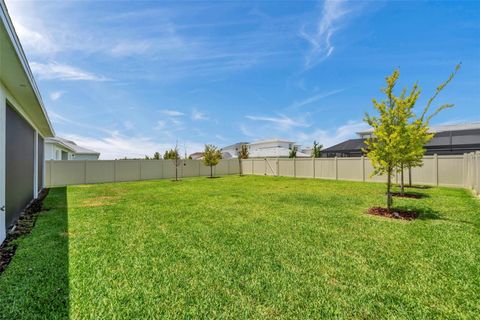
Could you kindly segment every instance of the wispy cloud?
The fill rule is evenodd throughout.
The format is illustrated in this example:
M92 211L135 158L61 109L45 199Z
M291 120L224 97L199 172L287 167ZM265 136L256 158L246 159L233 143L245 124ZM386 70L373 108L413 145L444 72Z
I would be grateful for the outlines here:
M59 48L57 44L45 34L38 31L33 30L25 26L22 23L18 22L15 25L15 29L19 37L22 41L22 44L25 50L30 51L38 52L42 54L48 54L53 53L59 51Z
M328 58L333 52L335 47L332 43L332 37L342 25L346 17L354 10L353 5L345 0L324 0L320 16L315 26L314 30L307 30L309 25L303 25L300 31L299 35L309 43L310 49L305 58L305 65L308 69L312 67Z
M54 80L52 79L71 81L77 80L88 81L105 81L110 80L103 76L94 74L69 65L54 62L50 62L45 64L36 62L31 62L30 66L32 70L36 75L39 79Z
M160 113L167 116L174 117L178 117L186 115L182 112L176 110L164 109L163 110L159 110Z
M246 118L253 121L258 121L265 122L269 123L282 130L286 130L290 129L294 127L307 127L309 126L305 121L304 119L294 119L281 114L276 117L268 116L257 116L247 115Z
M327 92L323 92L310 97L303 100L297 101L291 104L290 108L298 108L315 102L319 100L323 99L341 92L345 90L346 89L337 89L339 90L335 90Z
M263 139L272 137L276 137L294 141L306 147L311 146L311 145L315 139L317 141L325 147L331 146L351 138L356 138L356 132L365 130L369 128L367 124L362 121L353 121L353 120L339 126L327 129L320 129L311 126L307 127L297 127L283 128L280 126L275 124L267 126L249 126L246 124L241 124L239 128L242 134L250 139Z
M166 126L166 121L162 120L158 120L160 121L157 121L157 125L155 126L155 130L161 130L165 128Z
M53 91L55 92L51 92L49 96L52 101L56 101L60 99L63 96L64 92L62 91Z
M163 153L165 150L173 147L171 143L158 142L148 137L138 136L132 137L123 135L116 131L113 131L102 137L93 137L81 135L67 134L62 136L66 138L75 141L77 144L99 152L100 152L100 159L120 159L125 157L134 158L142 158L146 155L151 155L156 151ZM203 150L203 144L188 141L180 143L188 150Z
M294 132L294 139L300 143L306 146L312 144L314 140L318 141L321 145L322 143L324 147L329 147L344 141L347 139L354 138L356 137L356 132L363 131L369 129L369 126L365 122L356 120L352 120L336 128L332 128L329 130L321 129L317 129L312 131L308 131Z
M191 118L191 119L195 121L208 120L209 118L203 113L194 108L192 111Z

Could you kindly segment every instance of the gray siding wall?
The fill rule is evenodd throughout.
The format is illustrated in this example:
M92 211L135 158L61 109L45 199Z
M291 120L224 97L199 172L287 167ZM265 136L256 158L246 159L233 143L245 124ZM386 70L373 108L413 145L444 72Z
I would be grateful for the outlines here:
M6 207L6 227L12 225L26 205L30 202L33 197L34 169L34 130L25 119L24 119L7 104L6 111Z
M44 140L39 134L38 137L38 180L37 191L41 191L43 184L44 162Z

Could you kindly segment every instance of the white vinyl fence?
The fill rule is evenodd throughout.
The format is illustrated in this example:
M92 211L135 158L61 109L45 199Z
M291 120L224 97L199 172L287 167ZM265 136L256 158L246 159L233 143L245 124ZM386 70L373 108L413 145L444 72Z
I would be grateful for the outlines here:
M250 158L242 161L243 170L245 174L274 176L281 176L343 180L374 182L386 182L386 176L371 176L373 169L370 160L366 157L347 157L343 158L296 158L292 159L286 158ZM424 156L423 167L412 168L411 173L412 183L439 186L467 187L475 190L476 194L480 194L480 152L461 155ZM408 170L405 170L404 182L408 182ZM394 181L399 182L399 174Z
M79 161L75 160L61 161L52 160L46 161L45 170L46 187L81 184L161 179L170 179L175 177L175 163L171 160L89 160ZM365 157L353 157L349 158L298 158L294 159L282 158L254 158L242 160L243 173L255 175L282 176L374 182L386 182L386 176L371 176L373 168L369 159ZM480 194L480 152L461 155L424 156L423 167L412 168L411 173L412 183L440 186L463 187L475 190L476 194ZM182 160L178 169L179 177L210 176L210 168L206 166L199 160ZM239 173L239 164L238 159L223 160L213 169L214 175L227 175ZM408 182L408 170L405 170L405 182ZM398 174L394 181L399 182Z
M47 187L83 184L130 181L160 179L168 179L175 178L175 162L172 160L66 160L62 161L52 160L48 160L45 166L45 184ZM210 167L205 166L201 160L181 160L178 169L178 174L180 178L187 177L206 176L210 176ZM233 174L239 174L239 164L238 159L230 159L226 160L221 160L219 164L213 167L213 173L217 176Z

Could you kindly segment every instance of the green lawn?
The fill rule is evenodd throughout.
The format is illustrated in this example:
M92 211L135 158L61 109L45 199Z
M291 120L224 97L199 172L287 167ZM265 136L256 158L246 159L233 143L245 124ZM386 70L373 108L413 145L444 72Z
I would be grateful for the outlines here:
M395 199L396 205L421 211L420 219L408 222L363 214L368 207L384 205L385 186L381 184L268 177L240 177L232 176L215 179L193 178L176 183L169 180L80 186L52 189L46 200L47 211L40 215L31 235L18 240L19 246L15 258L0 278L0 318L11 319L114 319L163 318L199 319L224 318L234 319L379 318L476 318L480 312L480 201L463 189L434 188L416 191L427 195L422 199Z

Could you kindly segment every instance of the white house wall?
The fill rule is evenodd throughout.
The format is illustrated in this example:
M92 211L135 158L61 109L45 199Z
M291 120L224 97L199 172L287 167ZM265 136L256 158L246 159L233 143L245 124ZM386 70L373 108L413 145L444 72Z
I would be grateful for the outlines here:
M98 160L99 156L98 154L75 154L74 160Z
M76 159L76 158L71 151L66 148L65 148L54 143L50 143L46 142L45 145L45 160L62 160L61 157L61 153L62 151L67 152L68 156L68 160L72 160ZM86 159L81 159L84 160Z

